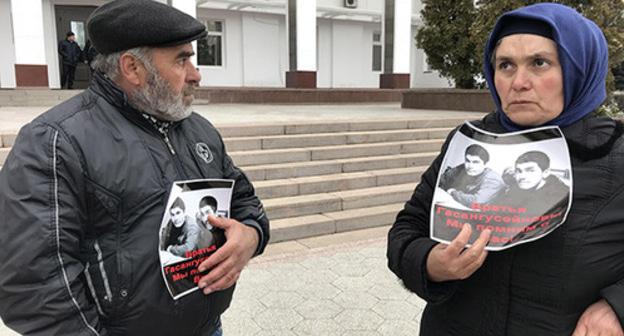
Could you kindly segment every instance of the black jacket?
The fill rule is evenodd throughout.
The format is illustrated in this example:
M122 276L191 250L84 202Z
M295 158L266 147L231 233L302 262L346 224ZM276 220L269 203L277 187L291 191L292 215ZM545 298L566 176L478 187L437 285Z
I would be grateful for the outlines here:
M437 283L429 282L426 277L426 258L436 242L429 238L429 216L434 187L443 157L452 134L448 138L440 154L424 174L413 195L399 214L388 236L388 257L390 269L402 279L405 286L428 302L421 319L421 335L497 336L502 335L571 335L580 316L588 306L602 298L608 301L624 326L624 213L621 208L624 201L624 145L621 125L610 119L590 116L562 130L571 150L573 177L573 203L566 222L546 237L501 252L490 252L483 266L466 280ZM490 114L475 125L489 131L500 133L504 132L495 115Z
M82 52L79 45L75 42L72 42L66 39L59 42L58 51L62 58L62 63L67 65L76 66L81 59Z
M170 188L173 181L203 178L225 178L235 180L230 217L255 228L261 236L257 253L261 253L269 238L268 220L249 180L232 162L217 131L207 120L196 114L171 126L168 133L174 154L154 126L137 111L128 106L124 93L98 73L92 86L81 94L53 108L22 128L0 174L0 253L0 314L7 325L18 332L31 335L208 335L217 317L229 306L234 287L206 296L199 290L174 302L162 280L158 255L159 228ZM197 143L206 143L214 156L208 164L195 152Z

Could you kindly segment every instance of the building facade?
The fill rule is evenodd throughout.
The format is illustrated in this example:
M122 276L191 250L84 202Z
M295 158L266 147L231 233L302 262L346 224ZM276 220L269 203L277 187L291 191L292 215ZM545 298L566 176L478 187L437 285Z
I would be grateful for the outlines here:
M209 36L196 42L197 57L195 61L202 75L200 86L242 87L296 87L288 83L288 72L314 73L316 88L379 88L382 73L407 74L408 86L414 88L449 87L448 81L429 69L423 51L416 47L415 34L421 23L420 16L421 4L419 0L157 0L175 7L197 18L206 24ZM79 44L83 47L87 40L86 21L90 13L107 1L101 0L0 0L0 88L39 87L60 88L60 66L57 46L68 30L75 33ZM86 65L79 65L76 75L76 87L87 87L90 73Z

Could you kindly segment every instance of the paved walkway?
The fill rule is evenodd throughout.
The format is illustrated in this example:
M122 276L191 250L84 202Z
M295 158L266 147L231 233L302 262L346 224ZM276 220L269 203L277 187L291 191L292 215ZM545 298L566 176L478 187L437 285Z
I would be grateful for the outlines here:
M264 124L271 123L292 123L299 122L337 120L335 121L390 119L447 118L464 116L468 119L473 119L483 115L484 113L451 111L402 109L399 103L381 103L377 104L354 104L332 105L268 105L246 104L227 104L199 105L195 106L195 111L207 118L216 125L260 123ZM0 133L15 132L23 125L50 108L49 106L41 107L14 107L0 106Z
M243 272L231 307L223 317L224 331L226 336L269 335L413 335L418 334L420 316L425 302L403 288L396 277L388 270L385 254L387 227L378 228L277 244L270 246L266 256L259 257Z

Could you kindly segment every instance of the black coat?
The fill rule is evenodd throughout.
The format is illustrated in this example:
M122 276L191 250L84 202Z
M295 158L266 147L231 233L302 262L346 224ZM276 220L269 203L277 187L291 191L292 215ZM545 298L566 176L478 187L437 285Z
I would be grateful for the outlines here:
M413 195L399 214L389 233L387 254L390 268L403 282L405 286L428 302L421 319L421 335L496 336L555 335L570 336L580 316L588 306L602 298L606 298L624 325L624 173L624 144L621 125L610 119L590 116L562 130L571 150L573 181L573 203L566 222L546 237L499 252L490 252L482 267L466 280L435 283L426 280L426 258L436 243L429 238L429 215L436 178L445 152L452 134L448 138L440 154L424 174ZM490 114L475 125L489 131L500 133L504 132L495 115Z
M122 91L98 73L88 90L53 108L22 128L0 174L0 297L0 314L6 325L25 335L97 335L144 335L207 335L215 320L229 305L234 287L206 296L199 290L174 302L165 286L159 263L159 228L173 181L205 178L222 178L235 180L230 217L258 230L260 238L259 254L269 240L268 220L249 180L232 162L217 131L210 122L195 113L170 127L168 135L174 154L155 127L137 111L129 107ZM195 149L201 143L205 143L213 154L211 160L204 160Z
M76 42L72 42L66 39L59 42L58 51L61 56L61 60L63 64L74 66L81 60L82 52L79 45Z

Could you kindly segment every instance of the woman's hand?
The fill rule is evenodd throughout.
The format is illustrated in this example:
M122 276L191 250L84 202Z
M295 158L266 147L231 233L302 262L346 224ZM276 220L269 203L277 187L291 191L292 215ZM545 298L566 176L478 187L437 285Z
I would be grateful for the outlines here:
M571 336L624 336L624 332L621 324L617 316L605 299L601 299L588 307L579 319L575 330Z
M476 271L483 263L487 255L485 248L490 238L491 230L484 230L479 237L470 248L464 249L471 236L472 230L470 224L464 224L463 228L457 236L449 245L443 244L439 244L434 247L429 254L426 266L428 278L432 281L437 282L466 279Z

